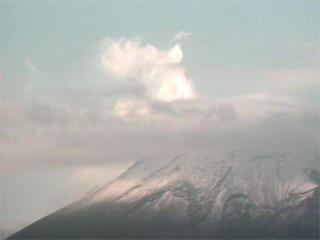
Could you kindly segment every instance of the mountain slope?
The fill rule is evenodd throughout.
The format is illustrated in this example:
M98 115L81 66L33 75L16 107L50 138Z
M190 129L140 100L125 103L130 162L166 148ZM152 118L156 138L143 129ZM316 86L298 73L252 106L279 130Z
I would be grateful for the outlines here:
M82 199L32 224L13 235L11 239L41 239L48 238L52 239L103 238L270 238L278 237L285 238L315 238L319 237L318 225L319 221L319 191L317 179L315 184L310 177L319 178L319 174L316 170L300 172L285 155L250 156L241 152L228 155L202 158L196 158L185 156L180 156L170 161L158 165L151 161L141 161L136 163L125 172L108 184L88 194Z

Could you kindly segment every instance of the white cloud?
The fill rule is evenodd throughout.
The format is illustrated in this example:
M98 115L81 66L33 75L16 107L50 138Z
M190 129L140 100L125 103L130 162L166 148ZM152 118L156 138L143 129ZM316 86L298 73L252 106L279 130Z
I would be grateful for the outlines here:
M191 80L187 78L183 67L181 63L183 57L183 53L179 44L178 44L167 50L161 50L149 44L143 46L139 40L122 40L117 41L107 40L104 46L105 48L101 57L101 63L105 70L112 73L119 78L126 79L135 79L140 80L145 87L147 97L153 100L167 102L178 100L192 99L195 98L195 93L192 82Z
M308 54L312 56L316 56L318 57L320 53L320 47L318 42L308 41L292 41L287 44L287 49L288 51L292 51L297 54Z
M33 73L35 73L37 70L33 62L28 59L25 61L25 64L28 70L29 70Z
M121 117L125 117L129 115L139 116L142 117L150 114L150 111L146 103L142 101L136 100L125 100L123 101L118 101L115 106L114 111L117 116Z
M266 74L266 79L271 86L276 86L277 88L286 89L290 89L302 91L300 90L305 89L315 88L319 87L320 82L319 73L320 73L319 69L311 68L301 68L299 69L295 69L283 70L273 71Z
M192 35L192 33L190 32L185 32L181 30L179 32L175 34L173 40L175 41L180 40L187 37Z
M250 94L246 95L241 95L235 96L228 98L223 98L219 100L219 104L225 103L233 106L237 113L237 117L242 120L249 121L255 120L263 118L267 118L273 116L277 114L284 113L296 114L298 112L303 108L303 104L299 101L293 98L282 96L284 97L280 97L266 94Z

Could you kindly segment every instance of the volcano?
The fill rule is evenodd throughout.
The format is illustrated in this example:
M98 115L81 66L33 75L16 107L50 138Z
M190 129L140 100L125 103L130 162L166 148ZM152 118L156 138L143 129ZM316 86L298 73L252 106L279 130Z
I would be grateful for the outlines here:
M93 238L108 239L135 238L139 239L152 238L177 238L182 239L199 238L232 238L281 238L306 239L319 238L319 182L320 176L317 169L303 169L296 167L287 155L276 154L251 156L247 154L233 153L221 156L195 157L181 155L169 161L159 161L143 160L135 163L119 176L104 186L95 189L85 195L82 199L43 218L11 236L10 239L88 239Z

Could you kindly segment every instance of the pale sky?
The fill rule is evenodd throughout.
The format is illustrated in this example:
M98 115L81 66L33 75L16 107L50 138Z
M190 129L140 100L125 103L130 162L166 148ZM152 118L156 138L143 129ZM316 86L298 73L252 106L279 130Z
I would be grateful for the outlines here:
M319 129L319 1L110 1L17 1L1 0L1 119L2 178L1 189L3 234L6 236L61 207L78 199L95 186L106 183L132 163L142 158L150 158L160 162L162 158L172 158L179 153L212 154L216 152L237 150L253 152L289 152L298 157L303 164L318 163Z

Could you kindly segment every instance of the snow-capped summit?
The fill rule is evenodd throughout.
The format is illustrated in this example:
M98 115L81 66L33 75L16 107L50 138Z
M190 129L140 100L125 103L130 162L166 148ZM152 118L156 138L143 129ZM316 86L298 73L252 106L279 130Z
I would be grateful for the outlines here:
M141 238L249 238L256 237L263 238L274 237L297 238L301 237L310 238L319 236L318 226L319 202L318 182L312 181L311 175L319 178L319 172L312 170L301 171L296 165L298 161L292 161L288 155L252 155L238 152L233 154L202 157L195 157L184 155L178 156L172 160L164 161L155 161L147 160L136 162L123 173L108 184L89 193L82 199L38 221L15 234L11 238L84 238Z

